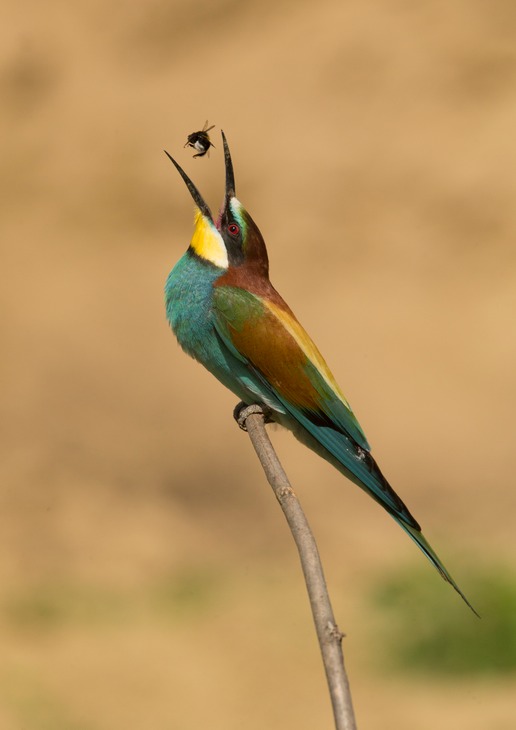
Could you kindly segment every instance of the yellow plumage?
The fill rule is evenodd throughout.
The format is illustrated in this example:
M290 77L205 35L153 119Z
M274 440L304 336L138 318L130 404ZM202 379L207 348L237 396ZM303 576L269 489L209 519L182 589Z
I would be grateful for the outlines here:
M194 220L194 231L191 243L192 248L198 256L221 268L227 269L229 264L227 252L222 237L215 227L213 223L204 216L199 209L196 209Z

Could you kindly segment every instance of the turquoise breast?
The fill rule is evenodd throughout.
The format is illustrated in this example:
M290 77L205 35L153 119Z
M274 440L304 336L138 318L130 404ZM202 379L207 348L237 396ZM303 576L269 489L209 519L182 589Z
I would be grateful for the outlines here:
M225 271L202 260L189 250L179 261L168 276L165 287L166 313L172 329L184 351L203 365L222 383L246 403L256 402L257 398L252 378L245 365L225 348L215 329L213 321L212 300L213 284Z
M213 344L214 332L212 322L212 299L213 285L216 279L222 275L224 271L208 263L203 263L192 251L187 251L175 266L168 276L165 287L166 314L173 331L185 352L207 366L210 359L214 357Z

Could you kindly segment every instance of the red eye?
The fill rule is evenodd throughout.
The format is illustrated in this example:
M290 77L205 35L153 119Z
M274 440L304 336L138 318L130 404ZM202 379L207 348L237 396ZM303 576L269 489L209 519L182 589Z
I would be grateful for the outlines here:
M237 236L239 234L240 230L239 226L237 224L233 223L228 225L228 229L229 233L233 236Z

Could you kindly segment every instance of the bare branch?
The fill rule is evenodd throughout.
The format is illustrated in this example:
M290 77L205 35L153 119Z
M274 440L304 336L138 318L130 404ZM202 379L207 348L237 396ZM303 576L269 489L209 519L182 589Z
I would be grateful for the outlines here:
M336 730L356 730L356 725L347 675L345 670L342 648L342 635L335 620L316 543L305 515L271 443L264 425L267 414L265 407L257 405L246 406L241 402L235 409L235 418L242 429L247 431L269 482L278 500L286 518L297 546L308 592L318 639L321 651L333 708Z

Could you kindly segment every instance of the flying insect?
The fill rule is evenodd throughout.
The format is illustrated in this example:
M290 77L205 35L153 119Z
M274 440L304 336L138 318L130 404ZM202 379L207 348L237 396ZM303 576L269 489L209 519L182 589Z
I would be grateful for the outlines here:
M204 156L208 152L210 147L214 146L209 137L208 132L213 129L215 125L208 126L208 120L207 119L202 130L190 134L184 147L189 146L198 151L193 157L195 158Z

